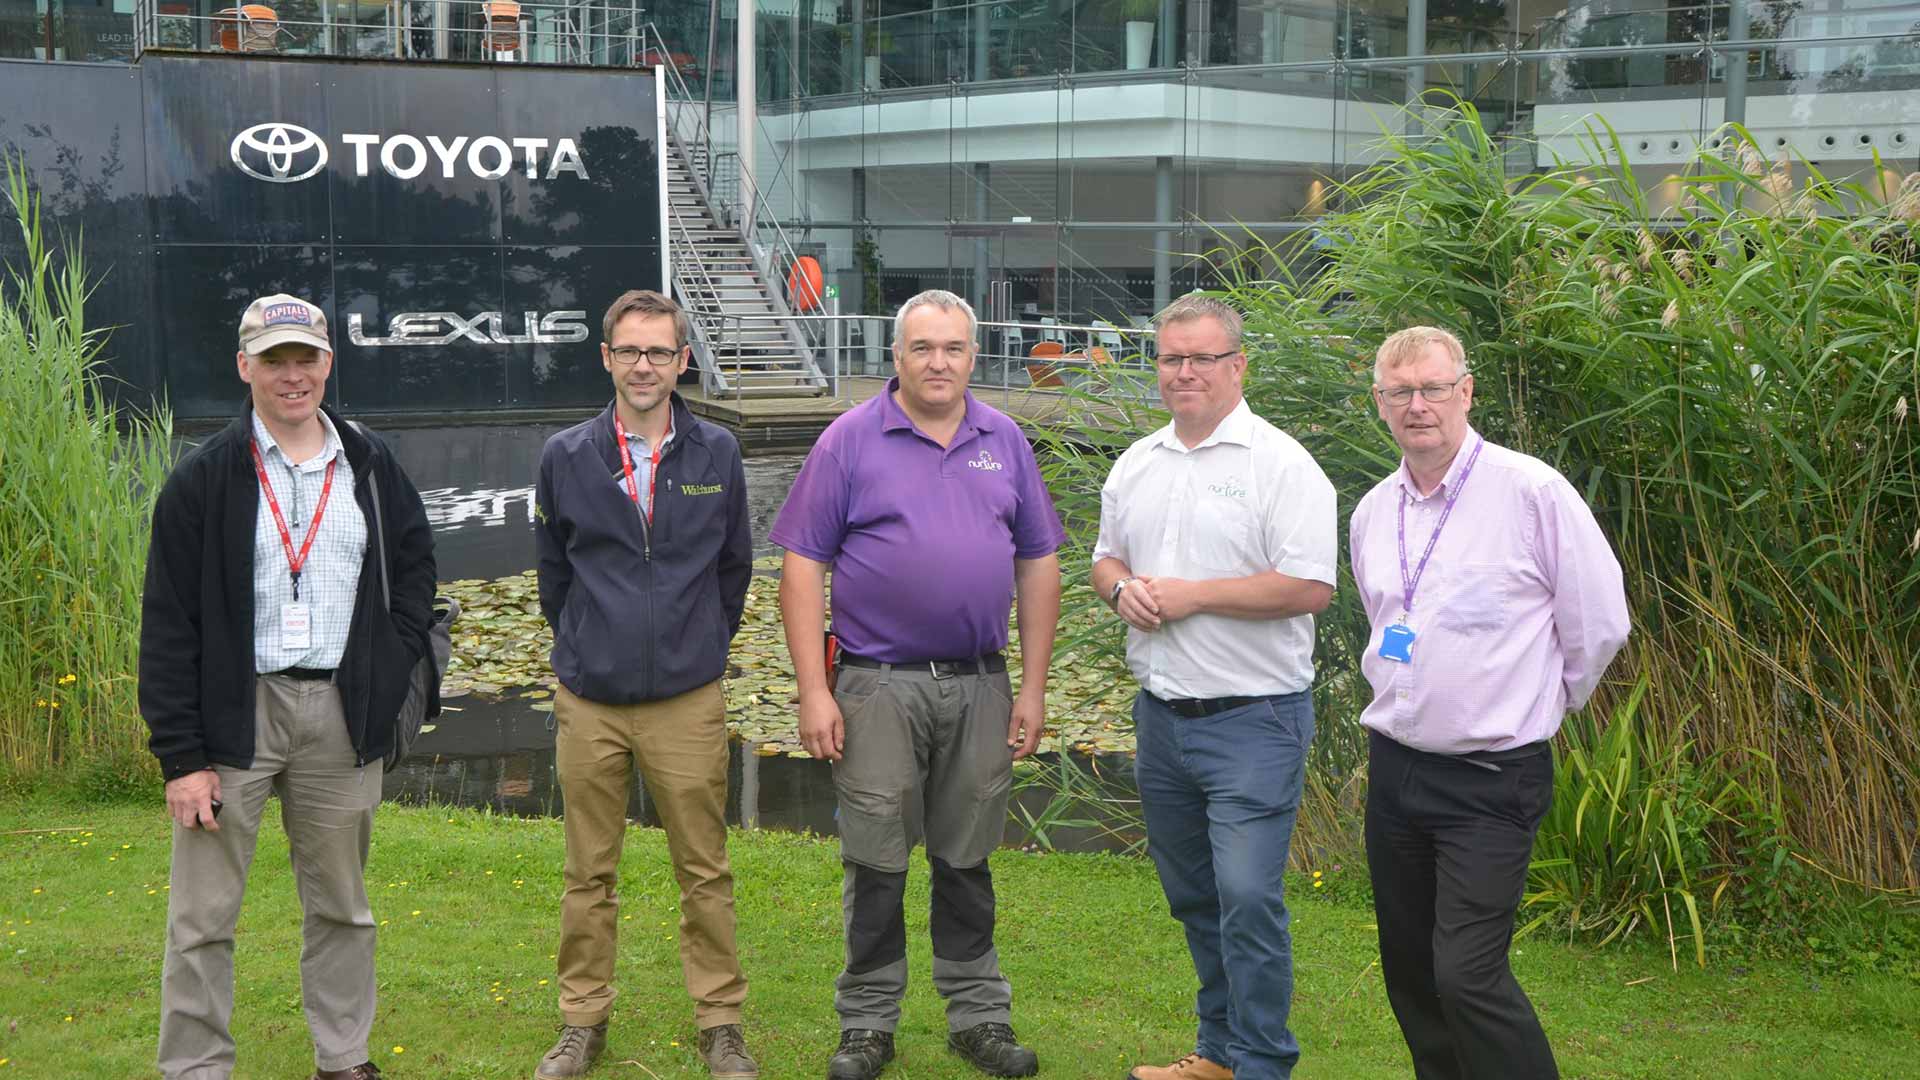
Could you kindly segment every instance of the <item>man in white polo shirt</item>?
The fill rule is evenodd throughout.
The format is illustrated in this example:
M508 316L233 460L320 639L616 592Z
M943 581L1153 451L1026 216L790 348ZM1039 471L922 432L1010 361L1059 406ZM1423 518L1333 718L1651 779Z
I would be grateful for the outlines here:
M1152 855L1172 913L1183 924L1199 981L1196 1049L1169 1065L1136 1067L1133 1080L1280 1080L1289 1076L1300 1052L1287 1023L1292 993L1291 943L1282 883L1314 724L1310 692L1315 615L1329 604L1336 579L1335 491L1320 468L1295 440L1252 412L1244 400L1240 314L1220 301L1193 294L1171 304L1156 320L1159 387L1174 420L1126 450L1106 481L1091 583L1129 625L1127 661L1141 688L1133 712L1137 739L1136 772Z

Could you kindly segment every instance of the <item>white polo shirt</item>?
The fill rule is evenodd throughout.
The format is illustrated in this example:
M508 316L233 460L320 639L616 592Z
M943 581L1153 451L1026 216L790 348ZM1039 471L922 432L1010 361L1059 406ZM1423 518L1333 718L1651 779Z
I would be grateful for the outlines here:
M1297 441L1254 413L1242 399L1206 440L1190 450L1179 441L1171 424L1138 441L1119 458L1102 489L1101 528L1092 559L1120 558L1135 575L1203 580L1245 576L1269 570L1297 578L1336 584L1336 502L1334 488L1311 456ZM1129 628L1127 659L1133 675L1147 691L1164 699L1276 695L1307 690L1313 679L1314 619L1308 615L1263 621L1200 613L1147 632Z

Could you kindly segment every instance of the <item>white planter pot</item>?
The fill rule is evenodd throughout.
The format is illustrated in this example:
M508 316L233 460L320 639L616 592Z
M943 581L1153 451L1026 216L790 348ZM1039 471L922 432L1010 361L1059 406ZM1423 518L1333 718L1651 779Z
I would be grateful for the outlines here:
M881 57L877 56L863 57L864 71L864 89L877 91L881 88Z
M1150 63L1155 27L1155 23L1151 21L1129 21L1125 23L1126 45L1126 66L1128 70L1138 70L1147 68Z

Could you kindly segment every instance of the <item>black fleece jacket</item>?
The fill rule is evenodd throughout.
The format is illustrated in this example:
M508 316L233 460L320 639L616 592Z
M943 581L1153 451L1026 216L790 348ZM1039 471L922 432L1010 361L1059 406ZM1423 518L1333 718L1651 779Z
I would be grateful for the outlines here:
M248 447L253 432L250 400L239 418L179 461L155 504L142 607L138 695L141 713L151 732L150 745L168 781L216 763L242 769L252 766L255 746L254 597L254 538L260 494ZM395 718L407 692L411 668L426 651L426 634L437 579L431 531L420 496L381 438L327 410L355 478L355 498L370 530L345 652L335 675L358 764L380 759L393 745ZM387 611L376 560L380 553L370 477L378 479L393 610ZM428 714L439 711L436 685Z

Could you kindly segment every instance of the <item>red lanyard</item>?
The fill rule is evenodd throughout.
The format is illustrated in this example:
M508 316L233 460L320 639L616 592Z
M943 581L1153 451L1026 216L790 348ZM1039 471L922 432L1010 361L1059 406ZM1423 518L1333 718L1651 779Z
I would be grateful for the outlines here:
M328 463L322 489L307 528L304 542L296 555L290 532L264 467L264 463L256 440L250 440L250 450L257 477L277 527L290 569L294 601L298 602L300 576L309 556L326 507L339 458L337 453Z
M649 485L646 504L642 505L633 469L631 450L624 427L616 411L614 418L627 490L635 506L643 510L647 523L651 523L661 452L660 445L652 446L650 456ZM671 419L667 433L659 442L664 443L671 435Z

